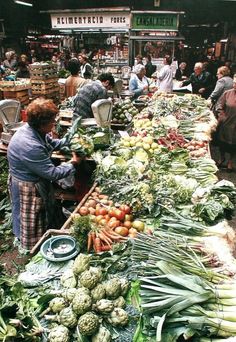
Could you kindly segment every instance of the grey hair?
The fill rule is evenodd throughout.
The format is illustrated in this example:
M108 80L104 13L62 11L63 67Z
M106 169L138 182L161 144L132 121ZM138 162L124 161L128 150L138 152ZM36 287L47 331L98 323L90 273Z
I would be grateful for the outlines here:
M195 62L194 68L199 68L203 69L203 63L199 62L197 62L196 64Z
M137 64L134 68L134 72L135 74L139 74L144 68L145 70L145 66L141 64Z

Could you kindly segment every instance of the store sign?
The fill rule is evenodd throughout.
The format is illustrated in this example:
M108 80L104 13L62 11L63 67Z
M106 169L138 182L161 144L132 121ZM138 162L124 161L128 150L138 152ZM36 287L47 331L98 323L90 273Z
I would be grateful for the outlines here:
M109 28L126 28L126 29L130 27L130 12L97 12L84 13L80 12L78 13L65 13L51 14L51 20L52 28L61 29L82 29L86 28L88 29L92 28L96 29Z
M178 29L178 15L174 13L153 13L149 12L151 13L133 13L132 16L132 29L135 30L148 30L152 29L159 30L170 30L177 31Z

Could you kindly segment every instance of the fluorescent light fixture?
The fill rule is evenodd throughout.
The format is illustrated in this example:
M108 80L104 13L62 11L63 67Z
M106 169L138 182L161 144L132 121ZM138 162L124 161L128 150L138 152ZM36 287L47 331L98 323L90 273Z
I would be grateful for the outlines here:
M24 1L18 0L14 0L15 3L18 4L32 7L33 5L34 4Z

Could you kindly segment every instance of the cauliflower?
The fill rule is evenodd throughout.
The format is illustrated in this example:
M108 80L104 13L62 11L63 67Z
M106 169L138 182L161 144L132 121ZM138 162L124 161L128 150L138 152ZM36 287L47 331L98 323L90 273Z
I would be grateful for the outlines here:
M108 322L114 326L118 326L119 325L124 326L128 324L128 315L126 311L121 308L115 308L111 313L110 317L108 317Z
M64 298L58 297L53 298L49 303L49 307L50 309L53 313L57 313L59 312L67 306L67 304Z
M73 269L69 269L65 271L62 275L60 281L61 281L61 285L66 288L75 288L77 284L77 281L72 270Z
M101 278L101 272L97 271L99 269L92 267L90 267L90 269L83 272L80 276L79 280L81 285L89 289L91 289L95 287L100 280Z
M80 253L75 260L72 268L75 275L78 275L85 271L85 270L89 269L90 262L91 256Z
M57 326L52 329L51 330L48 336L48 341L51 342L69 342L69 332L68 328L63 326L64 325L61 325Z
M59 314L59 321L62 325L66 327L71 328L75 327L77 323L77 317L73 311L71 307L67 307L63 309L62 309L60 313Z
M79 318L78 322L78 326L79 332L83 335L89 336L94 335L97 331L99 327L99 320L98 316L91 312L87 312Z
M126 303L125 299L121 296L118 297L118 298L113 301L114 307L118 307L121 308L125 307Z
M105 283L105 287L106 295L108 298L115 299L121 294L121 283L119 279L120 278L112 278Z
M86 294L79 294L74 297L72 304L72 308L74 312L78 315L81 315L85 313L91 309L92 305L92 300L90 296Z
M107 299L102 299L98 301L97 300L96 306L96 310L101 313L104 314L111 312L113 310L114 306L112 301Z
M110 342L111 340L111 335L108 329L107 329L101 325L100 326L98 331L92 338L92 342Z
M96 301L104 298L106 294L104 285L102 284L98 284L96 287L91 290L91 295L93 300Z

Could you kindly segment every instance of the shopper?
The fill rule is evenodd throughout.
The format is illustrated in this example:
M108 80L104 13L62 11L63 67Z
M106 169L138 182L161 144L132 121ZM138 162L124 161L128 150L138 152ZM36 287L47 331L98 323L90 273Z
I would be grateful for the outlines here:
M220 100L219 111L218 125L217 134L220 151L220 159L217 164L220 168L225 161L225 157L226 153L229 153L229 158L227 164L227 168L228 172L233 171L233 159L236 153L236 73L233 79L233 89L226 91L222 96Z
M77 91L84 85L87 83L87 80L83 78L78 75L80 68L80 66L78 60L74 59L71 59L68 63L68 67L66 68L70 71L71 75L66 79L65 86L65 97L67 98L76 95Z
M164 67L162 67L158 75L157 74L158 84L159 91L163 92L170 93L173 91L173 72L171 66L172 62L172 58L168 55L166 55L163 61Z
M197 94L207 99L211 93L214 88L214 82L211 75L208 71L204 70L203 65L201 62L196 62L194 68L194 72L191 74L189 79L182 82L181 87L190 84L192 85L192 93Z
M80 54L78 58L79 58L80 68L80 72L82 77L86 79L92 79L93 74L93 70L92 66L88 63L88 59L86 55L82 54Z
M143 59L142 54L141 56L140 54L136 56L136 64L135 65L141 64L142 66L143 64Z
M185 62L181 62L179 65L178 69L176 70L175 77L176 80L181 81L186 80L189 76L189 74L187 68L187 63Z
M148 94L149 86L149 82L146 76L145 77L146 71L145 66L141 64L137 64L134 68L134 74L135 75L131 76L129 83L129 91L133 93L134 93L134 98L137 98L138 96Z
M156 66L152 64L151 55L148 55L145 57L146 61L145 67L146 71L146 77L150 78L152 75L156 70Z
M54 212L54 206L52 186L52 182L63 178L75 172L74 164L80 162L79 158L74 155L72 160L65 164L55 167L50 157L53 150L59 150L65 144L65 140L53 139L49 134L52 130L55 124L55 118L58 112L58 109L52 100L47 100L42 98L38 98L30 103L27 109L27 113L28 123L18 129L9 143L7 155L9 164L10 180L10 189L12 204L13 226L13 233L20 241L21 247L27 250L31 249L49 227L56 227L53 216Z
M15 79L20 78L30 78L30 73L27 65L26 62L22 61L21 60L18 64L18 68L15 75Z
M92 81L82 87L78 93L74 98L74 120L79 116L83 118L93 118L93 114L91 106L96 100L109 98L107 91L113 88L115 83L114 78L111 73L105 73L100 75L96 81Z
M5 53L5 55L6 59L3 62L3 67L6 69L10 69L11 71L15 71L17 69L17 65L18 65L15 53L15 51L11 50L13 51L9 51Z
M230 76L230 70L227 66L223 66L219 68L218 68L216 76L217 76L218 80L214 89L212 93L210 94L209 99L210 101L211 99L212 106L211 108L216 116L218 116L217 109L218 111L219 101L221 96L225 91L233 88L233 80Z

